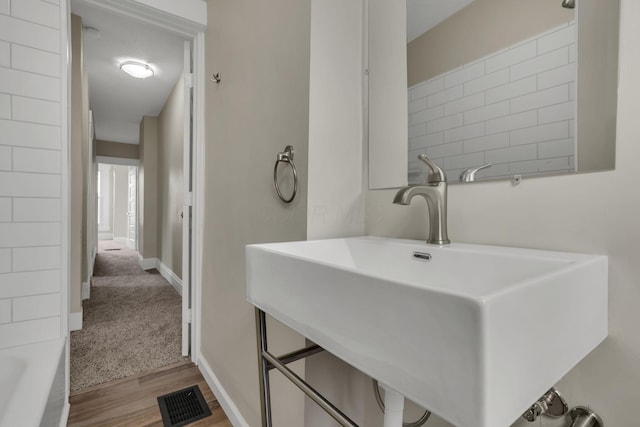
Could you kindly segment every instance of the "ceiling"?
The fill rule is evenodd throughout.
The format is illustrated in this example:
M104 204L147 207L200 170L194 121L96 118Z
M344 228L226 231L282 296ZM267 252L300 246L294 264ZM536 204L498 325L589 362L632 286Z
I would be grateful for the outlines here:
M411 42L420 35L434 27L458 11L470 4L473 0L407 0L407 42Z
M185 39L164 29L125 17L86 3L82 0L71 0L71 12L82 17L84 27L92 27L99 31L84 31L84 62L88 74L90 107L93 111L96 139L133 144L138 144L140 121L144 115L158 116L183 69L183 52ZM407 40L411 41L469 4L472 0L407 0ZM119 64L126 60L137 60L149 63L155 71L155 76L143 80L130 77L119 69Z
M84 63L88 74L90 107L93 111L96 139L134 144L138 143L140 121L144 115L157 116L161 111L167 99L183 70L184 46L185 39L161 28L126 17L114 14L99 7L88 5L81 0L71 0L71 12L82 17L84 28ZM148 63L154 70L155 76L145 79L136 79L119 70L119 64L126 60L136 60ZM96 28L98 32L86 29L86 27Z

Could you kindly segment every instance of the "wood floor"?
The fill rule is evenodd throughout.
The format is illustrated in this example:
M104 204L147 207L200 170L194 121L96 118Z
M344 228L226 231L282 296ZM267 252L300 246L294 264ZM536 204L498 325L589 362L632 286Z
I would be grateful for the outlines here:
M114 381L72 393L70 400L71 407L68 423L69 427L91 426L110 427L138 427L147 426L162 427L163 424L156 397L197 384L201 391L211 410L212 415L188 425L196 427L233 427L230 423L198 369L192 362L181 362L176 364L147 373Z

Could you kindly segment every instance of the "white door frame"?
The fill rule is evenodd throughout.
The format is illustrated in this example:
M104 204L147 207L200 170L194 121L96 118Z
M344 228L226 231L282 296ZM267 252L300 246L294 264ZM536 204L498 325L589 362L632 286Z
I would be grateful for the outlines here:
M167 30L192 40L193 58L193 133L192 138L193 144L191 165L192 169L192 224L191 255L191 316L190 357L193 362L198 364L200 353L201 284L202 253L203 241L202 236L204 212L204 162L205 142L204 127L205 71L205 37L204 32L206 25L202 22L198 22L176 15L173 11L162 9L162 4L158 3L157 7L147 6L151 1L147 0L143 3L135 0L76 0L84 3L128 17L156 25ZM191 11L199 8L194 6L194 2L190 0L189 5L183 5ZM67 69L67 77L71 70ZM189 185L186 181L185 187ZM189 192L187 187L185 193Z
M132 249L138 251L138 176L139 170L137 166L129 166L128 168L127 191L127 233L126 237L127 241L127 246ZM133 239L130 239L131 234L130 215L131 211L130 208L132 200L131 199L131 185L132 167L134 174L134 198L133 202L135 219L134 217L134 226ZM131 242L133 240L133 245Z
M192 302L191 359L197 365L200 357L201 329L202 276L203 254L204 218L204 188L205 178L204 174L205 144L205 85L207 81L205 77L205 36L204 31L199 31L194 37L192 46L193 54L193 100L192 169L192 240L191 244L192 250L192 275L191 279L192 287L191 298Z
M189 356L191 330L190 326L193 322L191 309L191 270L192 266L190 252L192 211L191 174L191 154L192 92L193 83L192 64L192 41L185 41L183 53L184 92L183 103L183 178L184 199L181 216L182 220L182 331L182 356ZM185 263L186 259L190 263Z

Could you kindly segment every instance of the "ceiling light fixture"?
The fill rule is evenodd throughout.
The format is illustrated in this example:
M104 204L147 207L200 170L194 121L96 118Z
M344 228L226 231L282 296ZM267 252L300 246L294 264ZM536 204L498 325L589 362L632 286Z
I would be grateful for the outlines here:
M125 61L120 64L120 69L131 76L137 78L141 79L145 79L154 75L154 71L148 64L140 62L134 61Z

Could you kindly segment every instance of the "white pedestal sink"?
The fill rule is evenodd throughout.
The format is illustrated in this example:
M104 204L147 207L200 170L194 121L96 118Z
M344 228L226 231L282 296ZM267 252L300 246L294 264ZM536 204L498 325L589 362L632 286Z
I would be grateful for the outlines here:
M252 245L247 246L247 289L249 302L370 376L384 383L458 427L507 427L607 336L607 257L570 253L454 243L443 248L416 241L368 237L339 239Z

